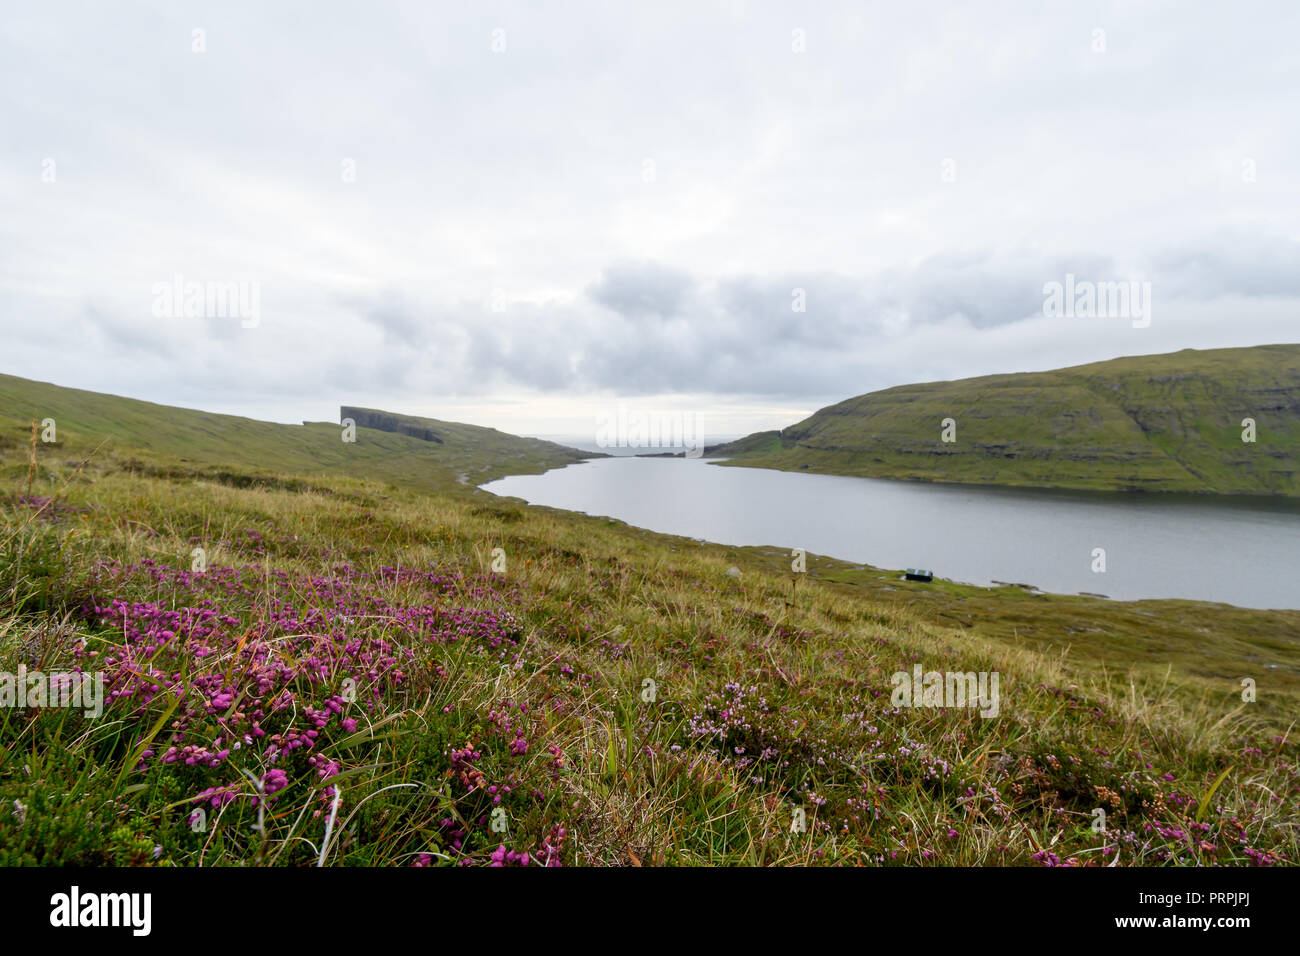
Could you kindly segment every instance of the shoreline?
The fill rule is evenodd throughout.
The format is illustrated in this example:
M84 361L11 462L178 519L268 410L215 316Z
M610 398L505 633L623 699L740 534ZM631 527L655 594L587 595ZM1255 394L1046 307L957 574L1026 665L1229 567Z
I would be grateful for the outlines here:
M1117 597L1092 591L1075 591L1055 590L1028 582L1008 581L991 576L987 584L935 572L935 582L985 592L1014 589L1019 591L1062 598L1100 600L1119 605L1130 605L1151 602L1183 601L1210 606L1227 607L1243 611L1276 612L1300 612L1300 607L1259 606L1173 595L1159 595L1136 597ZM496 493L485 486L514 477L540 477L536 472L495 478L475 486L475 491L489 494L498 500L515 502L524 506L597 520L617 522L644 533L671 539L701 542L722 548L767 551L775 549L788 557L792 547L772 543L746 544L677 534L632 523L615 515L591 512L532 502L517 495ZM981 491L1003 492L1012 496L1039 491L1046 497L1063 497L1096 501L1101 495L1110 500L1124 492L1081 492L1058 489L1019 489L1002 486L978 486ZM880 574L903 574L903 568L892 568L825 552L806 550L810 558L814 556L847 569ZM1218 500L1207 501L1199 495L1196 501L1167 501L1169 505L1188 504L1220 504ZM1255 501L1235 500L1234 504L1254 510L1262 510ZM1177 492L1161 492L1160 496L1189 497ZM1296 501L1295 513L1300 514L1300 501ZM833 476L859 478L863 476Z

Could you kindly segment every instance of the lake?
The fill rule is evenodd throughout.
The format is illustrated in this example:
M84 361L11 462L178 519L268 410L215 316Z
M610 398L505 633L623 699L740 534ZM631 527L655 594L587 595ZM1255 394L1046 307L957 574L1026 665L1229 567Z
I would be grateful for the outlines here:
M933 484L716 466L703 459L612 458L589 461L535 475L511 476L481 486L494 494L521 498L530 503L610 517L651 530L732 545L792 548L883 568L929 567L939 577L972 584L1019 583L1058 593L1100 593L1119 600L1179 597L1261 608L1300 608L1300 502L1268 499L1218 499L1200 496L1090 493ZM1105 550L1105 573L1093 572L1096 548Z

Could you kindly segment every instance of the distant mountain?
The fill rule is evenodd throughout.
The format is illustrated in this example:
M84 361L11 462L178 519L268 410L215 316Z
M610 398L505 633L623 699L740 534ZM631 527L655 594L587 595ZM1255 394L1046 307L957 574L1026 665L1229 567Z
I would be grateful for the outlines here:
M728 465L927 481L1091 489L1300 496L1300 345L1286 344L1129 357L1039 373L1019 373L895 387L845 400L781 431L762 432L705 450L710 457L729 457ZM1255 442L1243 441L1243 419L1254 420ZM953 426L944 441L945 419Z
M281 424L162 405L0 374L0 451L29 444L32 420L54 419L57 446L71 455L84 455L95 449L118 458L139 458L142 470L183 462L199 477L233 467L264 469L300 475L339 475L377 479L416 489L461 484L477 484L510 474L535 473L600 455L533 438L518 437L490 428L344 406L340 417L356 420L356 442L344 442L342 426L332 423ZM42 442L42 454L54 450Z

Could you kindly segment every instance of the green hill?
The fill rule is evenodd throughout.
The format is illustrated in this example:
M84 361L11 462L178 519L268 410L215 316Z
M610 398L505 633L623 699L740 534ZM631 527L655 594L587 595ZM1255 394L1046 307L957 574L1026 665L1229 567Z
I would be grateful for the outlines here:
M997 375L896 387L848 399L783 430L759 433L708 450L708 455L731 458L726 464L885 478L1068 488L1300 496L1300 345L1262 346L1129 357L1046 372ZM1256 441L1243 441L1243 420L1255 420ZM942 440L944 419L956 423L952 442Z
M538 439L519 437L485 427L344 407L342 418L352 417L357 423L355 443L345 443L340 425L322 422L291 425L172 407L0 374L0 451L29 444L32 420L54 419L57 447L70 455L84 455L97 448L114 456L129 454L141 470L187 470L197 476L217 477L235 466L310 477L330 475L380 479L416 491L457 484L476 484L509 474L534 473L598 456Z

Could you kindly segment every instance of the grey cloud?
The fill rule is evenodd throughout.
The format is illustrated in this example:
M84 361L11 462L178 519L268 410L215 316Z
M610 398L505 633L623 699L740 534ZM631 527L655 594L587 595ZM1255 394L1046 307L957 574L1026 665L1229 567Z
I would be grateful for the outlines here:
M502 314L475 307L393 305L362 310L367 322L383 313L385 327L422 331L407 341L418 350L441 355L442 382L464 394L479 394L501 387L521 387L543 392L602 389L631 393L706 392L780 396L832 392L854 393L883 345L940 328L960 327L980 334L1042 315L1043 285L1072 273L1081 280L1107 281L1131 277L1131 272L1105 255L1078 253L1046 257L978 255L933 256L911 268L858 276L819 272L772 277L742 275L716 279L654 266L611 265L590 286L591 298L568 305L513 305ZM1244 261L1238 255L1218 255L1198 245L1198 259L1179 252L1156 257L1164 266L1147 266L1144 274L1167 275L1166 298L1205 291L1177 273L1187 262L1222 285L1244 265L1274 261L1285 266L1286 240L1276 240L1273 253ZM437 312L438 321L421 326L414 316ZM1279 273L1272 278L1282 288L1287 278ZM801 295L804 310L794 308Z
M1183 244L1156 258L1154 274L1173 291L1189 297L1206 298L1227 295L1300 297L1300 241L1224 231L1212 237Z
M521 386L542 391L558 391L572 387L575 383L569 352L572 342L571 334L562 327L559 316L539 308L514 306L512 315L493 313L478 316L468 328L469 342L461 367L463 380L469 393L484 393L494 386Z
M429 332L429 323L421 320L413 307L394 295L363 311L363 319L382 330L385 343L417 347Z
M1032 260L1025 258L1006 260L989 254L961 256L945 254L926 259L914 270L893 273L883 285L881 303L903 311L916 322L930 324L956 317L964 319L977 329L986 329L1015 322L1040 312L1043 301L1042 288L1045 282L1061 280L1068 272L1098 281L1115 278L1115 265L1108 257L1093 255L1066 255Z
M587 291L592 300L619 314L631 317L654 316L662 319L678 315L684 308L694 284L692 278L683 271L648 262L644 263L620 263L609 266Z
M110 308L87 304L82 311L83 322L117 350L130 353L143 352L165 358L170 357L175 350L169 328L164 320L151 317L128 316Z

